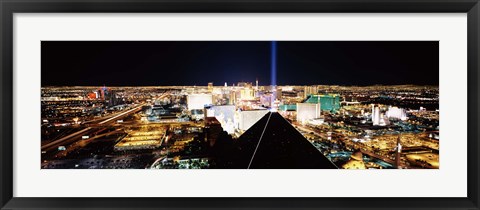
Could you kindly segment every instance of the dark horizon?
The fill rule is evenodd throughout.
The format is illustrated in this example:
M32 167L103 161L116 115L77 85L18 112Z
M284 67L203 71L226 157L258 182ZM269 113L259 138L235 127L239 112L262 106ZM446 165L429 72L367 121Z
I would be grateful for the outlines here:
M226 81L229 86L243 81L255 83L255 79L259 79L259 85L264 86L270 85L271 46L269 41L41 41L41 68L42 86L195 86L207 86L207 82L213 82L215 86L223 86ZM388 85L418 85L439 86L439 41L277 41L276 64L277 72L276 85L329 85L352 86Z

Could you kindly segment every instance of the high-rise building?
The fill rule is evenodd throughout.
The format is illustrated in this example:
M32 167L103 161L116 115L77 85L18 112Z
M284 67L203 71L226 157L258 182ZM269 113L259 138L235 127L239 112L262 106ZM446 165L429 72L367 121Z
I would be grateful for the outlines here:
M230 90L229 104L231 105L235 105L237 103L238 97L239 95L237 91L233 90L231 92Z
M372 104L372 122L374 126L376 125L380 125L380 118L381 120L380 111L380 107L377 105Z
M255 94L253 89L250 87L246 87L240 90L240 94L241 100L253 100L255 98Z
M274 97L276 99L281 100L282 98L282 90L281 88L277 86L278 87L275 87L273 91Z
M207 88L208 92L211 93L213 92L213 82L209 82Z
M389 107L389 109L386 114L388 118L398 119L403 120L407 120L408 118L406 112L406 110L402 108L394 107Z
M264 116L269 112L267 109L259 109L255 110L251 110L237 111L236 114L234 124L235 122L235 127L240 130L243 131L247 130L260 119Z
M315 104L309 103L297 103L297 118L296 118L298 122L305 123L309 120L320 118L321 114L321 107L320 103Z
M114 106L119 105L121 101L119 97L118 99L116 92L114 90L110 90L106 96L106 100L108 101L108 106Z
M321 105L321 110L324 111L329 111L334 113L338 111L340 108L340 98L338 94L328 94L326 95L309 95L305 101L303 102L307 103L311 103L315 104L320 103Z
M335 94L329 94L327 95L309 95L306 100L303 101L303 103L316 104L320 103L321 111L328 111L334 113L336 113L340 108L340 99L339 95ZM288 110L292 111L297 110L297 105L295 104L284 104L279 106L280 109L285 110L286 106L288 106Z
M379 105L372 104L372 115L371 113L372 124L375 126L384 126L389 125L390 122L389 121L387 117L382 113Z
M306 98L310 95L314 95L318 94L318 86L314 85L312 86L305 86L304 89L304 98Z
M98 89L99 96L101 100L106 100L106 96L107 96L110 90L110 88L107 88L104 84L104 86Z
M402 149L401 140L401 136L399 133L399 136L397 138L397 144L395 152L396 155L395 162L396 167L399 169L401 168L401 155Z
M212 95L210 94L191 94L187 96L187 104L188 110L198 109L203 110L205 105L209 105L212 104Z
M205 115L204 117L205 119L209 117L214 117L215 110L213 110L213 106L214 108L213 104L212 106L205 106L204 111L204 115Z

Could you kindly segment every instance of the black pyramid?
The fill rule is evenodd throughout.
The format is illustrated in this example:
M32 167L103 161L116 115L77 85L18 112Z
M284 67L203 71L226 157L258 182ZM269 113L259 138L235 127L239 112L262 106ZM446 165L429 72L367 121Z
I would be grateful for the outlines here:
M238 159L240 165L245 168L256 169L338 169L335 165L319 151L300 133L285 119L278 112L269 112L243 134L242 134L238 140L240 152Z

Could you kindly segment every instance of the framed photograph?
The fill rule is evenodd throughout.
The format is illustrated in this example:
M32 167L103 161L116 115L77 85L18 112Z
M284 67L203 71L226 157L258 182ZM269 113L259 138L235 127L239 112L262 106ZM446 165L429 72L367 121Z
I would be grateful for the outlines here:
M479 35L479 5L477 0L375 1L284 1L257 0L251 1L169 0L19 1L2 0L1 5L1 84L0 203L1 209L268 209L360 209L383 208L406 209L479 209L478 201Z

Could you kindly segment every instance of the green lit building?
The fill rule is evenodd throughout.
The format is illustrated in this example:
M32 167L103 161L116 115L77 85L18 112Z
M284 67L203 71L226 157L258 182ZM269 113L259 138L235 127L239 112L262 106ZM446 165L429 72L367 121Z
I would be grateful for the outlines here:
M305 103L319 103L319 100L321 105L321 110L324 111L336 112L337 111L340 109L340 98L338 94L329 94L327 95L309 95L305 101Z
M340 108L340 96L337 94L317 95L315 95L311 94L313 95L308 95L304 102L302 103L320 103L320 107L322 111L329 111L333 113L336 113ZM296 110L296 105L294 104L288 104L284 105L280 105L279 108L280 111L292 111Z
M279 110L282 111L296 111L296 104L285 104L283 105L279 105Z

